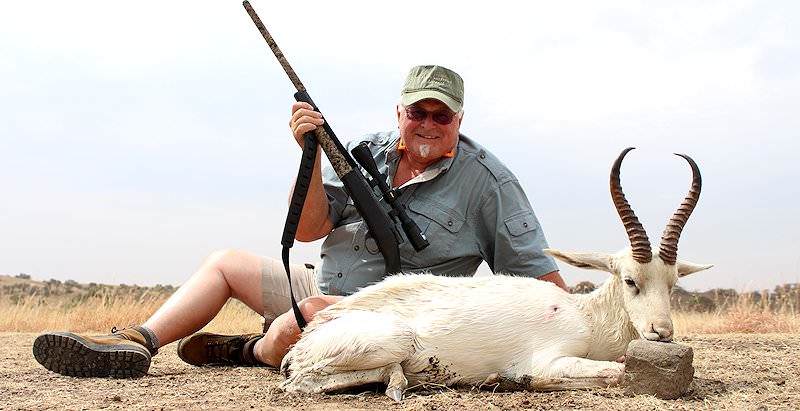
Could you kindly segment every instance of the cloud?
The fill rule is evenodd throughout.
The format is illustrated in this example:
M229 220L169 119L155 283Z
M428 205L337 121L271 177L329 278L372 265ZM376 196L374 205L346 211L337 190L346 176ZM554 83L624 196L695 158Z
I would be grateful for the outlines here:
M798 191L792 189L798 179L796 102L800 94L797 7L794 2L674 2L655 5L629 1L598 4L586 1L540 3L496 2L485 4L410 1L402 3L350 2L310 2L301 8L290 2L252 1L257 10L342 140L394 127L394 104L407 69L413 64L436 63L458 70L467 82L464 131L503 159L522 181L554 247L614 251L626 242L607 194L607 167L624 146L638 146L624 165L623 185L654 240L688 188L688 167L671 152L686 152L699 161L706 181L702 199L681 240L681 252L695 261L716 263L715 269L685 281L690 287L770 287L778 282L797 281L800 263L795 259ZM0 15L0 65L0 183L5 201L0 206L2 226L0 272L18 271L93 280L180 282L214 248L239 247L274 256L289 187L300 153L286 127L293 89L238 1L116 2L70 2L4 3ZM317 258L313 245L297 253L297 261ZM566 275L574 281L593 274L568 270Z

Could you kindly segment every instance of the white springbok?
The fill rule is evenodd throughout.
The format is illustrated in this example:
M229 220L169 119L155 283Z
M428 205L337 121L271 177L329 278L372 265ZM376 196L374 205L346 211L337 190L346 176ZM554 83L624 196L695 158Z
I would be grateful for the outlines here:
M499 384L502 389L553 390L608 386L620 382L625 365L614 360L623 355L629 342L638 337L669 342L674 334L670 311L670 291L678 278L711 267L676 260L679 235L699 197L701 185L699 169L690 157L678 154L689 162L693 173L692 189L667 226L658 251L651 250L647 235L624 196L619 179L621 162L631 147L621 153L612 167L610 184L613 201L630 239L631 246L615 254L569 252L547 249L547 253L573 266L606 271L612 274L598 290L586 295L569 294L553 284L528 278L498 275L480 278L459 278L409 274L393 276L363 289L318 313L284 359L281 369L287 378L281 386L285 391L312 393L331 392L379 381L387 385L386 395L400 402L406 387L426 383L478 386Z

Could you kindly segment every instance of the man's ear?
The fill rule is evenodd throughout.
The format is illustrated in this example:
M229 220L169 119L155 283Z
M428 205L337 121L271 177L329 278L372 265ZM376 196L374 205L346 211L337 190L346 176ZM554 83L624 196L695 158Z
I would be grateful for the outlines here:
M564 262L576 267L582 268L599 270L613 273L612 257L610 254L594 252L587 253L563 251L555 249L548 249L550 248L542 250L546 253Z
M683 261L678 261L677 266L678 276L681 277L687 276L687 275L713 267L713 265L709 265L697 264L689 262Z

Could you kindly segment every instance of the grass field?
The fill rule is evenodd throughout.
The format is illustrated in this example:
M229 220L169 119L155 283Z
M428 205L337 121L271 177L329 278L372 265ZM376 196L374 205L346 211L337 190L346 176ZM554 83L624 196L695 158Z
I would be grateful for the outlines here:
M144 322L169 296L176 288L169 286L141 287L124 285L114 286L55 281L39 282L24 278L0 276L0 332L39 332L47 330L106 331L115 326L119 328ZM779 286L774 293L736 293L730 291L700 294L683 293L679 298L673 298L673 319L677 335L704 333L720 334L727 333L800 333L800 312L797 286ZM230 301L205 329L225 333L253 332L260 330L261 317L238 301ZM699 308L695 302L702 298L708 299L712 303L705 303Z
M44 302L33 297L19 302L0 302L0 332L39 332L47 330L68 330L77 332L90 331L107 331L114 327L120 328L143 323L166 299L162 297L132 297L93 298L86 300L77 305L67 302L50 301ZM215 332L230 333L255 332L261 329L261 317L240 302L231 300L206 328Z
M0 341L7 349L0 357L5 367L0 370L0 391L9 393L9 402L0 402L0 408L38 409L47 408L138 408L149 409L264 408L284 410L375 409L407 410L426 409L449 410L474 409L554 409L575 408L628 410L633 409L797 409L800 387L800 317L797 310L797 286L788 287L792 293L732 293L728 290L700 295L685 293L673 300L673 316L678 342L694 347L695 378L687 394L679 400L667 401L645 395L625 396L620 387L550 393L518 392L506 393L437 387L410 392L402 404L394 404L378 390L338 395L289 395L278 389L282 376L270 368L193 367L177 359L174 343L162 348L145 377L133 380L87 379L63 377L40 367L31 354L31 344L37 334L47 330L89 331L107 333L112 326L122 327L143 322L174 292L174 287L109 286L56 281L40 282L0 275ZM230 301L205 330L225 333L257 332L261 327L261 318L238 301Z

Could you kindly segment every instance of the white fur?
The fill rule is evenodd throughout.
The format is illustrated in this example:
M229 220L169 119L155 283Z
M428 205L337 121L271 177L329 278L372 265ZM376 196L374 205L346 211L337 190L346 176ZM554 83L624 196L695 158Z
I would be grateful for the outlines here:
M621 377L625 366L613 360L623 355L628 343L636 337L670 341L673 333L669 310L669 291L679 276L710 267L683 263L667 266L656 255L649 264L636 263L627 249L617 254L581 253L545 250L555 257L578 266L609 271L612 275L597 291L586 295L569 294L553 284L529 278L506 276L460 278L409 274L393 276L360 291L318 313L286 357L281 367L288 378L282 386L288 391L320 392L372 382L387 382L387 394L397 399L407 382L396 374L398 363L409 384L429 383L476 386L486 383L510 383L513 388L532 389L562 389L615 384ZM625 283L625 279L636 281L638 291Z

